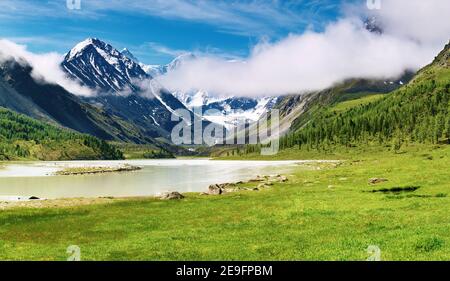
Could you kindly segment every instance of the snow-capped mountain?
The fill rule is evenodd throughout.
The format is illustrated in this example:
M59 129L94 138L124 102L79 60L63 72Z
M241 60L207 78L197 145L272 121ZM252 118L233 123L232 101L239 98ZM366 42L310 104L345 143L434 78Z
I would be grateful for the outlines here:
M65 57L62 66L70 75L77 78L84 84L90 87L99 89L103 92L121 92L127 90L135 91L138 89L132 81L134 79L145 79L150 77L137 63L114 48L110 45L98 39L89 38L84 41L76 45Z
M277 98L269 97L257 99L253 99L238 97L233 97L220 101L211 103L206 106L207 114L204 115L206 119L212 122L224 125L228 129L230 129L237 125L244 120L249 123L256 122L276 104Z
M239 120L245 119L249 122L253 122L259 120L261 116L273 107L277 101L276 97L252 98L232 96L218 96L202 90L186 92L178 91L171 93L188 108L192 110L201 108L203 112L203 116L209 121L224 125L228 129L232 128ZM175 70L188 61L196 59L195 55L191 53L186 53L179 56L167 65L149 65L142 67L146 72L154 77L160 76L169 72Z
M94 97L84 98L90 103L108 112L130 121L137 125L151 137L169 137L171 129L175 126L176 122L171 121L171 115L174 110L186 107L175 97L156 82L152 77L144 71L130 51L125 49L121 52L110 45L98 39L89 38L75 46L65 57L62 67L71 77L78 80L83 84L96 90L99 94Z
M175 92L172 94L179 99L187 108L193 110L201 108L204 116L208 120L212 122L224 125L228 130L244 119L251 123L259 120L263 114L273 108L279 98L275 97L252 98L240 97L218 97L209 94L205 91L191 92L193 93Z
M175 58L173 61L168 64L164 65L147 65L140 63L141 67L143 68L145 72L153 77L156 77L165 74L170 71L172 71L179 67L183 64L189 60L197 59L195 55L191 53L184 53Z
M141 68L148 74L152 76L152 77L156 77L166 73L166 66L164 65L146 65L142 63L140 63Z
M134 61L134 62L139 64L139 62L137 58L126 48L124 48L121 52L122 55Z
M139 65L142 69L146 73L152 77L156 77L156 76L160 75L166 71L160 67L164 67L163 66L157 65L146 65L140 62L139 61L131 52L129 49L125 48L121 51L121 53L122 55L129 58L130 59Z
M172 71L178 68L189 61L194 60L197 58L194 54L190 53L184 53L175 58L174 60L167 65L165 67L165 71Z

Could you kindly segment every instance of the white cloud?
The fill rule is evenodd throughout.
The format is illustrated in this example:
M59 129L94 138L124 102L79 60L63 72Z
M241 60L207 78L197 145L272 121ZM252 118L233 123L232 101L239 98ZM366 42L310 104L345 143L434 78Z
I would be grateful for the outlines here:
M94 91L67 77L66 73L61 69L60 65L63 59L63 55L57 53L35 54L28 51L25 46L17 44L8 40L2 39L0 42L0 63L13 59L24 65L27 64L31 66L33 70L31 74L34 79L39 82L40 81L53 84L58 84L70 92L76 95L88 96L95 95Z
M164 85L172 90L191 91L198 88L222 95L240 95L245 96L289 94L322 89L349 78L387 78L399 76L407 69L415 70L429 63L448 41L450 32L450 1L444 0L383 0L382 9L375 12L382 23L385 33L380 35L366 31L360 18L366 13L361 7L350 9L346 17L329 25L323 32L308 31L300 35L291 35L284 39L275 43L262 43L255 46L251 55L243 62L230 62L216 57L208 56L186 62L179 69L159 78Z
M382 9L369 11L365 5L347 7L346 17L328 25L323 32L308 31L303 34L292 34L286 38L273 43L263 42L255 46L248 58L231 62L219 55L197 52L198 59L186 62L177 70L159 78L164 85L173 90L187 91L201 89L222 95L239 95L246 96L287 94L322 89L348 78L385 78L397 76L407 69L417 69L430 62L437 53L449 39L450 29L450 0L382 0ZM85 9L91 8L91 11L130 10L167 18L190 20L223 26L227 29L239 32L270 29L276 22L285 28L294 27L300 20L300 15L293 16L288 5L281 5L279 1L186 1L176 0L147 2L135 0L126 2L113 0L107 2L94 0L86 3ZM0 50L7 51L9 56L26 60L34 67L33 77L60 85L78 95L92 95L92 91L67 78L65 73L58 67L63 57L56 53L38 55L28 52L25 47L5 40L0 40ZM380 36L366 31L359 17L375 14L383 24L384 34ZM174 50L154 43L147 47L160 52L173 55L179 54L183 50ZM6 7L7 14L18 8L23 1L8 1L0 1L0 7ZM54 7L61 7L61 3L52 5L42 6L46 13L50 13ZM32 14L34 4L29 4L23 9ZM321 1L313 1L311 10L317 10L314 5L321 5ZM262 22L261 17L272 19ZM36 14L46 14L40 10L37 10Z
M380 19L384 26L387 34L401 38L407 39L416 40L423 44L439 44L446 43L450 38L450 1L446 0L381 0L381 10L365 10L366 14L373 15Z

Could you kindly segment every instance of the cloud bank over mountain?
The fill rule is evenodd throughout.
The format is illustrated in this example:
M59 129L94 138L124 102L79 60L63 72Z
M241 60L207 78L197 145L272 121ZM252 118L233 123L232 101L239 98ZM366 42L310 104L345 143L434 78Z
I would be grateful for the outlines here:
M308 31L300 35L292 34L286 38L274 43L262 42L254 47L249 57L240 61L231 62L214 56L205 56L185 62L181 67L158 78L162 84L172 90L189 91L201 89L222 95L260 96L300 93L322 89L349 78L391 78L399 76L406 70L416 70L432 61L433 57L449 40L450 28L450 2L445 0L382 0L380 10L370 10L365 6L345 6L345 17L328 25L322 32ZM382 34L371 32L366 29L363 20L370 16L375 16L383 30Z
M186 60L181 66L157 78L159 82L170 90L186 92L202 90L222 96L276 96L286 94L296 94L325 88L349 78L388 79L398 77L406 70L415 70L432 61L433 57L449 41L450 27L450 0L381 0L381 10L369 10L366 5L347 5L342 7L344 12L342 18L331 23L321 31L308 30L301 34L292 34L276 42L262 41L253 47L248 57L230 61L214 54L197 54L196 58ZM82 86L79 82L69 79L60 66L64 56L57 53L35 54L28 51L26 47L6 40L0 40L0 61L12 57L29 63L33 68L33 77L38 80L61 85L67 90L77 95L90 96L96 94L94 90ZM377 18L377 23L383 31L381 34L368 31L362 20L373 16ZM209 22L202 14L192 20ZM124 4L120 1L115 1L118 10ZM239 6L241 10L250 11L248 6ZM231 8L223 18L229 18L228 14L235 11ZM141 1L133 1L135 9ZM273 15L262 12L259 17ZM159 10L155 8L148 12L152 14ZM277 18L284 13L276 12ZM164 16L179 18L172 14ZM290 27L292 23L286 23L286 27ZM176 0L180 5L185 2ZM16 2L8 1L9 5ZM220 5L226 5L223 0Z
M17 44L8 40L2 39L0 42L0 63L8 61L12 59L23 65L28 65L32 67L32 76L37 82L41 81L46 83L57 84L74 94L84 96L91 96L97 94L92 89L82 86L80 83L69 78L60 66L64 58L62 54L54 53L36 54L29 52L25 46Z

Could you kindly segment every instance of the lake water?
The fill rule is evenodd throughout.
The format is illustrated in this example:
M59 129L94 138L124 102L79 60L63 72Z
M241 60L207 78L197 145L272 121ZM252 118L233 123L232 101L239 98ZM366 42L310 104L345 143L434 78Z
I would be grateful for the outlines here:
M34 196L51 199L57 198L92 197L104 197L111 196L115 197L146 196L157 195L168 191L191 192L200 192L207 191L209 184L242 181L248 180L258 175L287 174L293 171L300 161L216 161L204 159L192 160L171 160L89 161L40 162L0 164L0 187L0 196ZM97 167L127 164L142 167L142 170L119 173L109 173L93 175L61 176L53 176L54 172L67 167L75 167L92 166Z

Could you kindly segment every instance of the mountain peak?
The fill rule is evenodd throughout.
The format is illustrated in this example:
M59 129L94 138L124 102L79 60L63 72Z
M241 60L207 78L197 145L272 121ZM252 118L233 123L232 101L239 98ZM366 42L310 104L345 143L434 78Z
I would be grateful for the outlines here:
M446 68L450 67L450 42L448 42L444 48L435 58L432 64L441 66L442 67L446 67Z
M188 61L193 60L197 58L194 53L186 52L176 57L172 62L167 65L167 70L174 70L178 68L183 64Z
M135 79L141 79L148 78L148 76L135 60L130 57L130 52L126 55L116 49L112 46L96 38L89 38L77 44L66 56L62 66L70 75L81 80L84 84L93 88L103 89L106 92L118 92L129 89L135 90L136 88L132 81Z
M124 48L121 52L121 54L137 63L140 61L131 53L131 51L126 48Z
M180 60L195 59L196 57L196 55L190 52L186 52L184 53L183 53L177 56L174 60L174 61L176 60Z
M81 54L84 50L90 46L97 46L102 47L107 44L97 38L88 38L74 46L68 54L68 60L75 58L77 55Z

